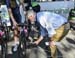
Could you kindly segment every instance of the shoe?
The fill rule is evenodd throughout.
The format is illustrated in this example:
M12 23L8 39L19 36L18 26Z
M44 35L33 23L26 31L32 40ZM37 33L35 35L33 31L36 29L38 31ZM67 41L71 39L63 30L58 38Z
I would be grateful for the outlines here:
M12 52L16 52L18 48L18 44L14 45L12 48Z

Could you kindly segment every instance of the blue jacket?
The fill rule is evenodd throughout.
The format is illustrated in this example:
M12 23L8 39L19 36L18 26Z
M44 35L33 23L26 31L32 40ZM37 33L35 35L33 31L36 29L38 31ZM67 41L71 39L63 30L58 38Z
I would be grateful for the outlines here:
M67 22L67 19L60 15L53 13L45 11L46 12L41 12L37 13L37 21L41 24L43 32L42 30L41 34L42 32L43 36L47 34L46 33L48 33L48 36L51 37L55 34L56 34L55 29L57 29L61 26ZM47 31L47 32L44 31L45 28Z

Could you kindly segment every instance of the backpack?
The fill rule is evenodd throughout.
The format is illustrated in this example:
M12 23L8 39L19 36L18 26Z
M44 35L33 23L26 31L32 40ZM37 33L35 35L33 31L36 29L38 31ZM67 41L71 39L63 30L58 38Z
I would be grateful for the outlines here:
M69 15L69 20L75 20L75 9L71 9Z
M40 5L36 2L26 2L28 5L24 8L26 8L26 11L30 10L30 8L37 13L38 12L40 11Z
M37 13L38 12L40 12L40 5L36 2L32 2L31 5L32 5L32 9Z
M69 15L68 19L69 19L70 24L70 28L71 28L75 29L75 9L71 9Z

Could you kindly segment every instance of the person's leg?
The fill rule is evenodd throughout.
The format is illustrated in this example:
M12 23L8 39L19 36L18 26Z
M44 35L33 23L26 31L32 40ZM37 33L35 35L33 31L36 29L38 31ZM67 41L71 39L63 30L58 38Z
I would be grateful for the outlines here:
M19 34L18 31L17 27L14 31L14 42L15 44L19 44L19 40L18 35Z
M14 38L13 50L14 52L18 50L17 49L19 44L19 39L18 35L19 37L18 29L16 27L14 30L14 35L13 40Z
M19 36L18 38L19 34L20 28L19 26L16 26L14 30L14 41L17 42L19 41ZM19 12L17 12L19 13L14 15L14 16L16 20L16 21L19 25L21 22L21 16Z
M20 28L21 27L17 26L15 27L14 28L14 46L15 46L14 50L17 50L17 48L19 44L19 34ZM17 23L19 23L17 24L21 23L21 16L18 14L13 16L15 17Z
M56 30L56 34L52 37L52 40L56 42L62 39L61 36L63 35L64 31L64 25L60 27ZM56 50L56 46L51 46L50 45L51 53L52 58L57 58L55 56Z

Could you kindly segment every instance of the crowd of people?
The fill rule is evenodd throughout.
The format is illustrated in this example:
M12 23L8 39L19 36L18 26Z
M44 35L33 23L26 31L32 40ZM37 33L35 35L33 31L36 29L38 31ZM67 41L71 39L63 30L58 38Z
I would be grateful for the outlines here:
M17 51L16 46L19 45L19 35L20 27L17 25L21 23L21 18L22 20L21 16L20 11L19 7L20 9L20 5L22 5L24 12L25 18L26 16L25 21L26 21L27 21L28 25L28 39L30 39L31 40L32 39L33 44L34 42L37 46L38 44L37 51L39 51L41 52L38 52L38 56L39 54L38 58L49 58L47 57L50 52L49 53L44 51L46 50L44 49L48 49L49 52L51 48L51 56L54 57L55 49L53 49L57 46L55 46L57 41L58 42L60 39L59 38L63 35L65 24L69 23L68 22L68 20L62 16L58 14L53 13L48 11L40 11L40 6L36 3L31 3L27 6L24 5L24 0L5 0L5 3L7 7L9 14L12 27L13 25L14 27L14 38L13 36L14 40L14 45L13 43L14 47L13 50L15 51L16 49ZM33 51L35 55L36 54L35 51L36 51L34 48L30 50L31 52L32 50L31 55L29 51L29 53L28 55L30 56L27 57L32 58L37 58L36 56L32 56L33 54L32 53ZM4 0L0 0L2 1ZM25 23L27 22L25 22L23 22ZM47 48L44 48L45 47Z

